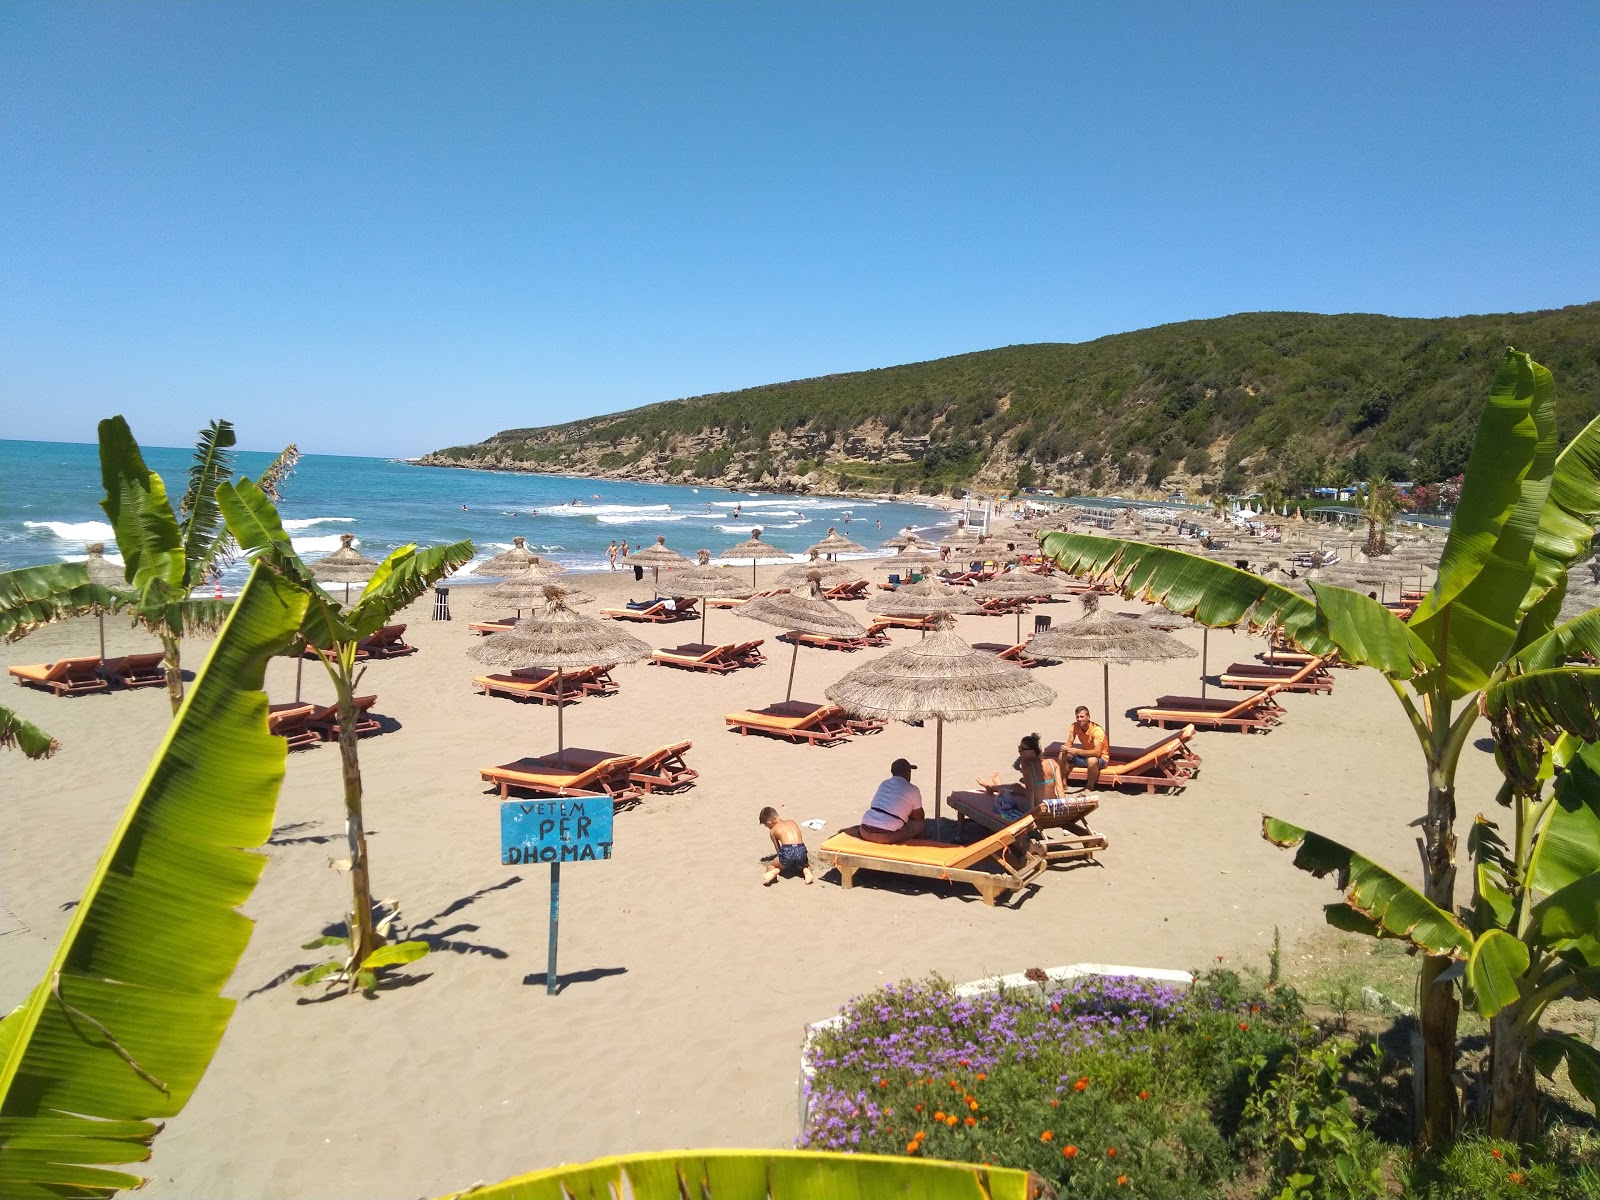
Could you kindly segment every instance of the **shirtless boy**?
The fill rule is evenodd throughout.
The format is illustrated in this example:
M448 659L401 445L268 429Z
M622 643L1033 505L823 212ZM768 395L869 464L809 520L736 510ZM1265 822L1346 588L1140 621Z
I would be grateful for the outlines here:
M776 860L767 868L762 880L763 886L770 886L782 875L800 874L808 886L815 881L809 866L809 857L801 829L794 821L780 818L776 810L769 806L760 811L758 820L768 831L777 854Z

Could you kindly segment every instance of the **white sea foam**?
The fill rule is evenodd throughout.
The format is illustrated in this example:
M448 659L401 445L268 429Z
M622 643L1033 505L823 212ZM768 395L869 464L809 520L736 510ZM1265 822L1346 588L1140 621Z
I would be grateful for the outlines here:
M341 545L341 536L336 534L320 536L291 538L291 543L295 551L300 554L324 552L329 552L339 549ZM358 538L352 544L358 547L361 543Z
M608 513L595 517L598 523L608 525L634 524L639 522L634 514L612 514ZM682 521L692 514L670 513L652 513L649 518L649 523L670 522Z
M650 514L667 513L671 507L665 503L658 505L645 505L637 506L613 504L588 504L576 505L566 504L543 507L538 510L541 516L573 517L595 517L634 514Z
M817 508L825 506L825 502L816 498L788 496L764 499L749 499L734 501L711 502L714 507L750 509L767 508ZM835 501L829 506L838 507L840 502Z
M23 527L33 529L48 529L54 537L63 541L88 543L98 541L114 541L114 531L112 526L105 522L92 520L80 522L42 521L25 521Z
M286 519L281 522L285 530L292 532L308 528L322 523L352 523L357 519L352 517L315 517L300 519Z

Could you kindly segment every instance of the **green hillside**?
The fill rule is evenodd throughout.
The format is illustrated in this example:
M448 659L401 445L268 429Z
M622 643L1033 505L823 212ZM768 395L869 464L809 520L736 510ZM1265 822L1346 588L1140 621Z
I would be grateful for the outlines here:
M1495 365L1507 345L1526 350L1556 373L1563 440L1600 411L1600 302L1542 312L1434 319L1259 312L1169 325L1073 344L1020 345L902 366L815 378L684 399L557 426L505 430L482 443L441 450L424 462L696 481L931 493L965 482L1004 488L1028 484L1132 493L1170 488L1235 491L1269 481L1295 490L1317 479L1378 474L1430 483L1461 471Z

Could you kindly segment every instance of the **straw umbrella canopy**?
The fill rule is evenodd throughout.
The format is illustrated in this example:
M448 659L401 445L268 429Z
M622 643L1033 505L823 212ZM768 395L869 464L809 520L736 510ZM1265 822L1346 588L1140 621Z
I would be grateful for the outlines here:
M834 527L829 527L825 538L807 549L814 554L818 553L832 556L841 553L866 551L865 547L838 533Z
M555 577L546 564L537 561L526 569L505 578L502 582L484 587L471 589L485 607L513 607L519 619L523 610L544 605L547 601L546 588ZM587 602L578 599L569 591L567 595L569 603Z
M1011 570L974 585L969 594L976 598L1037 598L1057 594L1066 594L1073 590L1073 584L1065 577L1053 574L1041 575L1031 571ZM1021 613L1020 608L1017 612L1017 641L1021 642Z
M92 543L87 546L87 558L85 564L89 583L115 591L124 591L128 587L124 571L104 558L105 547L103 543ZM96 609L99 627L100 658L104 661L106 653L104 630L104 610Z
M823 583L830 586L848 580L856 580L863 577L859 568L851 564L834 561L825 561L820 558L818 549L814 546L810 550L810 559L806 562L784 570L776 577L776 581L786 586L803 585L808 581L812 573L816 573Z
M939 547L955 552L967 552L978 548L982 542L982 537L963 524L959 524L954 532L940 540Z
M607 667L646 660L653 654L652 647L613 624L581 615L567 605L564 587L546 584L547 606L516 623L508 632L488 636L469 650L469 655L488 666L512 669L539 667L554 669L557 674L558 762L564 754L564 671L569 668Z
M937 617L952 618L957 615L983 615L984 611L965 589L957 588L936 579L928 579L919 583L906 585L868 600L868 610L883 615L901 617Z
M920 721L932 718L936 720L935 821L940 817L942 802L942 746L944 722L1000 717L1053 703L1056 691L1034 678L1034 674L992 654L976 650L952 631L940 630L924 640L857 667L825 691L827 699L859 717Z
M909 579L911 575L917 573L919 569L940 564L944 559L937 549L930 544L920 543L908 547L885 559L878 560L876 564L877 569L895 572L904 572L902 579Z
M696 551L696 565L680 570L673 578L675 594L691 596L703 601L711 597L742 599L753 595L753 589L743 583L741 575L730 567L710 565L710 551L703 549ZM701 604L701 644L706 642L706 606Z
M512 546L475 567L472 573L481 575L500 576L512 575L542 561L526 548L526 538L514 535ZM552 571L560 571L565 569L553 563L545 565Z
M308 565L312 575L320 582L345 583L345 603L349 604L349 585L354 582L364 582L371 579L380 564L356 551L353 546L354 536L348 533L340 535L340 548Z
M757 564L762 560L789 559L790 553L760 540L761 528L753 528L750 539L722 551L718 557L732 559L750 559L752 567L752 589L755 585Z
M866 636L866 629L846 611L821 597L820 580L814 572L805 593L782 593L754 598L735 611L737 616L752 619L790 631L797 631L827 637L859 638ZM796 639L793 646L785 703L791 699L799 644Z
M659 573L662 568L673 569L689 565L690 560L666 546L664 536L658 535L654 544L625 556L622 561L627 565L652 568L653 574L653 586L659 596Z
M880 543L881 548L900 550L915 546L931 546L936 544L928 541L914 532L906 532L895 536Z
M1112 662L1125 663L1161 661L1171 659L1196 657L1198 652L1169 634L1097 609L1098 598L1092 592L1083 598L1087 614L1079 620L1035 635L1025 646L1025 653L1034 657L1060 660L1099 661L1103 669L1104 723L1109 736L1111 717L1109 694L1109 666Z

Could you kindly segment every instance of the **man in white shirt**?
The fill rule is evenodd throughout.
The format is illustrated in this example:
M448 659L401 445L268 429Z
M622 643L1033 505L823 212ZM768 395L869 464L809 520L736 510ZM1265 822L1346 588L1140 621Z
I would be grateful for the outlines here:
M917 767L901 757L891 764L889 777L880 784L860 825L860 838L880 844L893 844L923 836L927 827L921 792L910 780L910 774Z

